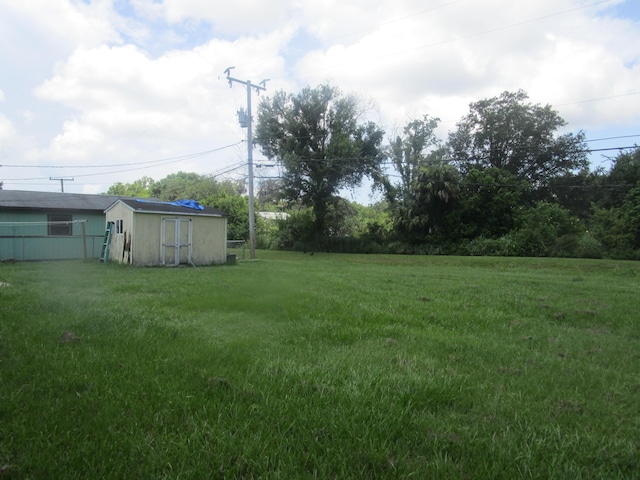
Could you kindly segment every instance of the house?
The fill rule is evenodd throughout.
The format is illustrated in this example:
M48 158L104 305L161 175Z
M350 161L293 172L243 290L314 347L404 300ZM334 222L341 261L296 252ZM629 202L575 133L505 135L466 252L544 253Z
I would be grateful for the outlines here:
M106 195L93 195L51 192L0 190L0 260L11 258L17 260L43 260L99 258L105 231L105 219L104 210L121 197Z
M106 222L112 222L112 229L108 260L140 266L150 266L207 265L227 263L226 239L227 231L227 216L218 209L201 206L195 202L188 203L152 201L144 199L121 199L117 200L105 210Z
M289 214L285 212L275 212L265 211L263 212L258 212L258 216L263 219L265 220L269 220L273 221L278 220L285 220L289 218Z

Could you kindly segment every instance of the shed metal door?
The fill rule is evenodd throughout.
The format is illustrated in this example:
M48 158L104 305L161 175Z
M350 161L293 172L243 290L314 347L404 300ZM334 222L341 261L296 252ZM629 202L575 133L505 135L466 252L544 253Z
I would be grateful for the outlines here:
M191 264L192 234L192 224L191 219L177 218L162 218L162 230L161 234L162 242L162 264L166 266L177 266L181 264Z

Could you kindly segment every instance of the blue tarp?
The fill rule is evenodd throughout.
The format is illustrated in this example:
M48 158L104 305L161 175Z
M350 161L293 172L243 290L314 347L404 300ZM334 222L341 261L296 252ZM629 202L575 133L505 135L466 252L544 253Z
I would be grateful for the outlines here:
M171 204L194 209L200 210L204 210L204 206L201 206L198 201L187 199L183 199L172 202L170 202Z
M167 202L157 201L142 199L136 199L137 202L145 203L162 204L172 205L199 210L204 210L204 206L200 205L196 200L184 199L177 200L173 202Z

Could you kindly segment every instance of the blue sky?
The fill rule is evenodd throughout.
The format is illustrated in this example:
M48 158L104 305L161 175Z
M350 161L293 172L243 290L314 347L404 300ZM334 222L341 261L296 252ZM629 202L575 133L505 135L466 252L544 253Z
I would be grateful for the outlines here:
M61 186L48 177L72 176L64 191L100 193L116 182L131 182L145 175L157 180L179 170L238 178L246 176L246 145L239 142L246 136L234 113L246 103L246 92L238 84L230 89L222 71L235 65L234 76L255 82L270 77L267 94L280 90L296 92L305 86L329 82L364 99L367 117L379 123L390 137L411 120L426 114L442 119L438 133L443 140L474 101L498 95L505 90L526 90L532 102L553 105L568 123L568 131L584 130L592 148L612 148L640 143L640 6L638 0L541 0L525 2L506 0L380 0L272 1L242 0L220 3L207 0L0 0L0 166L0 179L7 189L55 191ZM608 163L601 153L592 155L593 166ZM365 188L352 197L364 203L370 199ZM603 155L616 156L614 149ZM263 158L258 149L253 157Z

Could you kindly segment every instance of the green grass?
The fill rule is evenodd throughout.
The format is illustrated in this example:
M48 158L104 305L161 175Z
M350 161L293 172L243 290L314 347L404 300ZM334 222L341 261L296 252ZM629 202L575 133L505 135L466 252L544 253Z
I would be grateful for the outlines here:
M640 478L640 264L628 262L546 259L377 256L259 252L259 261L210 268L142 269L94 263L68 262L0 264L0 289L0 479L201 478L500 478L581 479Z

